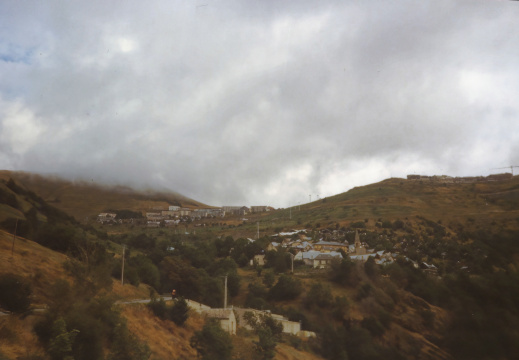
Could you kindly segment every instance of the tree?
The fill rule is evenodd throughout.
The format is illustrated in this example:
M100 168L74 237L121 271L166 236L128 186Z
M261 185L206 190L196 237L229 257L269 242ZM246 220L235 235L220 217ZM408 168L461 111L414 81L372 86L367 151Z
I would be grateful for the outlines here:
M281 250L277 251L272 250L267 252L265 258L267 267L273 268L276 273L283 273L287 271L290 267L291 262L291 258L289 254L285 251Z
M232 346L230 335L221 328L218 321L214 319L208 319L208 320L201 331L197 331L190 339L190 346L196 349L199 357L203 360L223 360L231 358Z
M138 255L129 259L129 266L135 267L139 280L155 288L155 289L159 289L160 283L160 274L158 269L152 261L147 257L142 255Z
M256 282L248 284L248 292L246 300L246 306L252 308L259 309L263 309L268 307L266 300L268 293L267 289L263 285Z
M220 239L220 238L215 240L215 244L217 251L217 256L220 257L225 257L229 255L231 250L232 249L234 244L234 240L231 236L227 236L224 240Z
M273 271L266 271L263 280L263 284L264 284L269 288L270 288L274 285L275 281L275 275Z
M169 293L172 289L176 289L177 293L188 298L195 299L199 299L202 292L200 274L197 270L186 261L178 257L165 257L161 263L162 287Z
M23 313L28 311L31 301L32 290L30 285L26 279L14 274L8 273L0 276L0 306L6 310L15 313Z
M68 332L66 328L66 324L65 320L61 317L60 317L54 321L52 328L52 337L49 344L48 352L52 360L73 360L72 351L72 347L74 340L76 336L79 331L75 329L69 332Z
M268 360L274 358L275 354L275 350L277 343L274 337L270 328L266 327L257 330L257 332L259 339L255 344L255 351L260 355L260 359Z
M275 354L275 350L277 343L280 339L283 329L281 322L275 320L272 316L264 314L257 316L252 312L246 312L244 315L244 319L255 331L259 339L255 344L255 351L260 357L260 359L268 360L274 358Z

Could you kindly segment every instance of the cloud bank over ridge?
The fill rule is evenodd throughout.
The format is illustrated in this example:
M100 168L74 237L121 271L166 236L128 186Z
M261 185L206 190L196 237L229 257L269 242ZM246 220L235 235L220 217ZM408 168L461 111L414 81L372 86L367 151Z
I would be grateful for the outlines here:
M53 1L0 3L0 168L58 174L65 177L91 179L97 182L167 188L211 205L262 204L284 207L306 202L310 195L323 197L345 191L352 187L412 173L462 175L481 175L503 171L490 169L519 164L519 47L511 34L519 33L519 4L505 1L423 1L371 2L335 1L315 2L191 1L157 1L144 2L132 1L114 4L99 1L67 3Z

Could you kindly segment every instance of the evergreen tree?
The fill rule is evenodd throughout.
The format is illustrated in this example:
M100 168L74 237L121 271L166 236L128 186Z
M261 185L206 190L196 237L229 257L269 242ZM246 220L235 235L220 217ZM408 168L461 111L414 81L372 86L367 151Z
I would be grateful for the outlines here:
M169 312L169 316L172 321L179 326L181 326L185 323L188 318L188 313L189 309L188 305L186 301L183 297L181 297L176 299L175 298L173 306L170 308Z

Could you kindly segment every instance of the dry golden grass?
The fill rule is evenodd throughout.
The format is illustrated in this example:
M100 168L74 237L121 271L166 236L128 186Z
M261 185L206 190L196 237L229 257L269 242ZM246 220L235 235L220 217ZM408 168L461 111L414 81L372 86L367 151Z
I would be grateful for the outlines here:
M34 295L33 302L45 302L48 287L58 278L65 277L62 264L68 260L67 256L53 251L34 242L20 237L15 238L14 252L12 254L13 235L1 230L0 231L0 274L7 273L14 273L29 278L31 281Z
M189 342L195 331L199 330L203 327L204 321L201 317L194 315L190 316L183 327L176 326L173 322L159 319L144 305L140 304L134 304L130 305L123 305L122 315L127 319L129 328L141 341L145 341L151 349L152 353L151 359L159 360L174 359L196 359L196 351L190 347Z
M247 336L232 336L233 350L233 358L243 360L252 360L257 358L254 352L254 341L258 341L258 338L252 332ZM285 343L278 343L275 350L276 353L274 359L291 360L322 360L323 358L314 354L298 350L291 346Z
M276 348L276 354L275 359L286 360L319 360L323 359L323 358L314 354L300 351L284 343L279 343Z
M0 353L10 359L16 359L30 355L42 355L44 351L32 329L34 325L40 318L36 316L30 316L22 320L20 317L12 315L10 316L4 316L0 317Z
M117 298L127 300L141 299L145 299L150 298L150 287L144 284L140 284L138 287L128 284L121 285L120 280L115 280L114 278L112 288L112 292Z

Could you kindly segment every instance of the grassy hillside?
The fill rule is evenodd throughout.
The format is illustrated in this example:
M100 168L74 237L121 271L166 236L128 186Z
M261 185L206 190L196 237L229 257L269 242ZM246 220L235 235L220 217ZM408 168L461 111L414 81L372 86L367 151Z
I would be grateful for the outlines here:
M478 219L492 218L496 215L507 217L519 217L519 175L509 181L466 184L445 184L422 181L415 181L400 179L390 179L377 183L355 188L345 193L320 200L305 207L306 212L318 210L332 219L364 220L366 218L381 218L391 220L418 215L436 220L465 219L471 217Z
M64 265L71 259L65 255L53 251L27 239L17 237L12 251L13 235L0 230L0 276L7 273L15 273L25 278L30 282L33 293L31 304L32 309L41 309L45 307L52 301L52 286L59 278L73 283L73 277L67 274ZM174 354L180 358L192 358L197 355L189 345L189 340L195 331L200 329L204 320L198 317L191 318L186 326L181 328L169 321L163 321L153 316L147 308L141 304L134 305L118 305L124 317L128 321L129 329L136 334L141 341L146 341L152 352L152 358L159 359L165 359ZM34 326L41 320L42 314L34 311L33 315L22 317L14 315L0 316L0 358L16 359L28 356L43 356L44 351L33 331ZM149 296L149 288L143 285L136 287L129 284L121 285L119 281L114 280L109 295L121 300L144 299Z
M33 292L31 304L33 312L27 316L8 315L0 316L0 359L20 359L24 358L45 359L45 350L34 331L45 315L38 311L53 302L53 285L60 279L73 283L75 278L69 275L64 265L72 260L67 256L56 252L24 238L17 237L12 248L13 235L0 230L0 275L15 272L29 281ZM130 331L149 346L151 353L151 359L168 359L172 356L176 359L196 359L196 352L190 345L190 339L196 331L200 330L204 323L204 318L193 313L184 326L180 327L170 321L158 319L144 304L130 304L126 305L117 305L117 309L125 320ZM129 284L121 285L119 281L114 280L108 295L120 300L143 299L149 297L149 287L142 285L136 287ZM323 358L297 349L282 343L278 348L276 358L290 360L318 360ZM241 359L250 359L254 336L246 336L233 339L236 354L241 354Z
M170 205L179 205L194 208L206 205L173 192L138 191L122 186L104 186L86 181L70 181L50 176L44 176L22 172L0 171L0 180L6 182L11 178L26 188L31 190L50 204L81 221L110 209L126 209L138 211L144 211L157 207L166 207Z
M236 237L255 237L258 221L261 235L275 233L281 229L306 228L347 227L351 224L360 221L365 222L367 228L374 229L377 222L401 220L413 224L420 221L418 217L440 222L449 227L455 228L461 225L471 228L479 227L515 229L519 229L519 176L515 176L511 181L465 184L446 184L393 178L376 183L354 188L344 193L325 198L306 204L260 214L249 214L246 222L230 218L226 222L236 225L230 232Z
M14 239L13 235L4 231L0 231L0 276L11 273L20 276L28 281L32 290L31 303L32 314L24 316L12 315L0 316L0 358L13 359L23 358L30 355L43 356L44 351L33 330L35 324L41 321L42 315L41 311L52 301L52 289L57 280L61 279L70 282L74 279L66 272L64 265L71 259L67 256L51 250L32 241L21 237ZM118 282L114 282L112 292L115 297L123 299L145 298L149 293L148 289L143 286L137 288L130 285L121 286Z
M95 321L108 339L118 335L114 322L121 324L121 314L128 329L139 336L132 343L147 342L153 358L164 359L173 351L181 358L193 358L194 352L188 343L193 333L203 325L203 320L193 315L183 329L156 317L143 305L113 306L91 318L77 317L76 313L95 314L101 304L111 305L114 297L137 298L150 296L146 282L162 293L173 289L187 297L217 308L223 301L223 276L228 275L229 304L270 310L302 323L304 329L317 332L318 338L307 342L288 337L278 345L276 357L282 359L316 359L318 354L329 359L353 358L358 359L497 359L508 358L518 350L519 338L514 330L519 320L519 201L519 176L505 182L465 184L446 184L390 179L297 207L253 215L199 221L207 225L188 223L179 228L149 228L120 225L102 227L110 230L108 234L78 223L17 181L0 181L4 221L0 221L8 230L16 225L39 242L69 255L58 254L28 240L21 239L15 243L14 256L10 255L12 236L6 233L0 234L3 266L0 273L16 267L29 280L34 290L34 304L49 304L50 313L57 317L54 282L56 277L81 285L67 292L77 300L63 315L67 322L79 328ZM294 275L290 274L291 259L286 250L265 251L273 233L294 228L308 228L313 241L337 235L339 241L351 241L355 229L360 229L362 241L371 247L400 254L392 264L380 266L373 262L357 263L347 260L336 263L328 270L313 270L296 262ZM0 328L0 335L15 344L8 354L19 354L21 339L34 345L34 352L45 351L30 330L35 323L11 320ZM244 332L233 338L234 358L252 359L257 334ZM122 285L109 277L120 278L121 259L120 255L122 245L127 247L126 281L139 286ZM262 268L248 267L251 256L266 252L267 264ZM252 243L242 237L255 237L258 223L261 239ZM423 262L436 266L434 272L423 271ZM113 349L114 343L105 340L105 349ZM47 329L53 323L47 318Z

